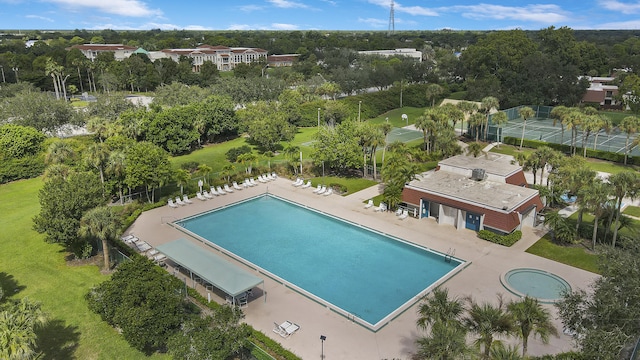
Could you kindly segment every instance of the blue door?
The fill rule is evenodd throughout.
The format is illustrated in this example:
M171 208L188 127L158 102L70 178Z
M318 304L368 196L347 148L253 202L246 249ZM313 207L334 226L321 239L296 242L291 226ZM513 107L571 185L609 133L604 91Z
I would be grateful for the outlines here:
M466 228L475 231L479 231L480 229L480 222L481 216L477 214L469 212L467 212L466 215Z
M421 211L420 218L428 218L429 216L429 201L425 199L421 199Z

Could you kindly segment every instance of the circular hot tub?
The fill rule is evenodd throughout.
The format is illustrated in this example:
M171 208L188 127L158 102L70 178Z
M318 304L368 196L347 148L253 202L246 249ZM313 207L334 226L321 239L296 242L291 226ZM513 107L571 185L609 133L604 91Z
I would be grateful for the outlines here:
M552 273L538 269L526 268L518 268L509 271L500 277L501 282L506 289L512 293L520 297L529 296L537 299L543 303L553 303L561 299L563 293L571 291L571 286L562 278Z

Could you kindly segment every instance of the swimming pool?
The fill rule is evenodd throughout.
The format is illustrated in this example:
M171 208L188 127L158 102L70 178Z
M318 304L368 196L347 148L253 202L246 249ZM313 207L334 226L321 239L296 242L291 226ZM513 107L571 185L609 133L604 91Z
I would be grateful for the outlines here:
M413 304L433 285L445 276L451 275L460 268L463 262L455 258L445 261L444 255L408 243L270 195L262 195L255 198L180 221L176 223L189 232L226 250L296 287L318 298L334 310L364 321L366 326L375 329L384 324L399 310Z

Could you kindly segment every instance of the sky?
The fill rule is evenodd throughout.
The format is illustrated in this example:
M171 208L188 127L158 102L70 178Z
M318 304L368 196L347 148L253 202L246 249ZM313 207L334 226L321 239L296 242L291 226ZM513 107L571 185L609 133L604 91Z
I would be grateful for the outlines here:
M122 30L175 29L198 30L347 30L388 31L390 27L391 0L200 0L0 0L0 29L24 29L49 30L81 29L94 30L107 29ZM589 29L640 29L640 0L522 0L496 0L482 1L456 0L394 0L394 27L396 31L407 30L507 30L512 29L537 30L551 26L559 27L566 26L576 30Z

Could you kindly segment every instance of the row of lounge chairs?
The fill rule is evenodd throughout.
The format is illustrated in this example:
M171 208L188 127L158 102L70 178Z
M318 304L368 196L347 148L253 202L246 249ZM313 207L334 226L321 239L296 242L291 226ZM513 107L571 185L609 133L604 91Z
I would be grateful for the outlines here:
M387 211L387 207L386 203L382 202L381 201L378 207L374 206L374 203L372 199L370 199L366 205L364 207L365 209L374 208L374 211L378 212L382 212Z
M300 326L296 324L289 321L286 321L281 324L274 322L274 327L273 332L278 334L279 335L284 338L286 338L293 334L300 329Z
M175 201L175 203L173 199L168 199L168 206L174 208L176 208L180 206L185 206L193 203L188 197L185 193L181 198L178 196L176 196Z
M257 177L257 181L253 178L248 178L238 185L238 182L234 181L231 186L227 184L220 186L211 186L209 191L205 190L196 193L196 196L199 200L204 201L211 199L215 197L232 193L237 190L242 190L246 188L256 186L260 183L264 183L277 179L277 175L274 171L273 173L260 175ZM178 197L168 200L168 207L175 208L193 203L186 194L181 197L183 198Z
M319 184L313 191L313 193L320 195L328 196L334 193L331 187L327 187ZM297 178L291 185L295 187L306 188L310 188L312 185L310 180L309 180L305 183L303 179L301 178Z
M121 237L121 240L136 250L140 253L146 255L150 259L157 263L162 265L166 259L166 256L155 249L149 244L145 241L140 240L139 238L132 234L130 234L125 236Z

